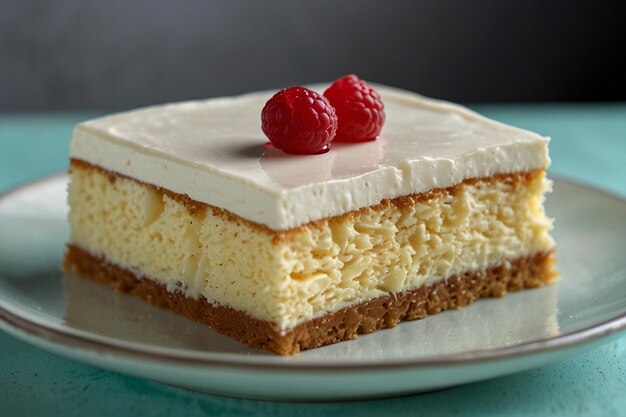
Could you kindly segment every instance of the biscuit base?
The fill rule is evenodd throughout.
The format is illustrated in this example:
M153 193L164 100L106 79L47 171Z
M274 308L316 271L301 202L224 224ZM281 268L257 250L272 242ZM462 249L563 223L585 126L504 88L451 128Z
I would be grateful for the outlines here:
M130 271L91 254L75 245L69 243L64 264L66 268L80 275L111 286L117 292L130 293L158 307L173 311L190 319L207 325L217 332L231 336L250 347L263 349L282 355L292 355L304 350L318 347L346 340L356 339L358 335L396 326L400 321L421 319L448 309L459 308L472 303L482 297L502 297L509 291L539 287L554 280L556 276L554 266L554 250L503 262L499 265L480 271L469 272L411 290L369 300L325 315L300 324L283 334L271 322L255 319L246 313L229 307L211 303L202 297L198 299L190 298L181 293L170 292L164 285L150 279L138 276Z

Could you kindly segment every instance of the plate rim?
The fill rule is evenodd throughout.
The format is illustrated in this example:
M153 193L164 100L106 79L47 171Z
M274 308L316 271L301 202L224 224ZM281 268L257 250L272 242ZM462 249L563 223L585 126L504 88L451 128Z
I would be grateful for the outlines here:
M311 362L297 363L285 360L292 357L265 356L261 358L253 358L249 355L222 353L210 355L215 357L181 356L180 349L169 351L164 348L144 350L141 344L132 342L122 344L113 342L107 343L99 338L90 337L89 334L74 333L26 319L8 309L0 303L0 323L10 328L24 340L30 343L30 338L72 349L78 349L92 353L106 354L127 359L140 359L173 365L229 368L284 371L371 371L383 369L408 369L466 365L498 361L535 355L578 346L608 337L626 329L626 312L598 323L567 333L499 348L482 350L474 350L448 355L438 355L415 359L378 360L366 363L340 362L329 364L322 364ZM550 179L599 193L626 206L626 199L620 195L596 186L558 175L550 175ZM21 184L0 193L0 203L14 194L21 192L31 187L38 186L67 177L67 173L58 173ZM267 358L275 359L268 362Z

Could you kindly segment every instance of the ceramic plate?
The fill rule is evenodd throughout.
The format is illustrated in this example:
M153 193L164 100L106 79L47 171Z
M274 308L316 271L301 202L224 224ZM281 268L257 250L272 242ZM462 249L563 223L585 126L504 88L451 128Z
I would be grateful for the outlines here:
M59 267L68 237L65 176L56 176L17 189L0 197L0 327L16 337L57 354L104 368L207 392L245 397L288 400L325 400L378 397L420 392L481 380L539 366L607 341L626 327L626 201L580 184L557 180L547 202L547 212L556 219L554 234L562 277L559 282L544 288L511 294L503 299L487 299L460 310L446 312L420 321L410 322L351 341L305 352L295 357L281 357L248 348L203 326L150 306L127 295L116 294L107 287L63 274Z

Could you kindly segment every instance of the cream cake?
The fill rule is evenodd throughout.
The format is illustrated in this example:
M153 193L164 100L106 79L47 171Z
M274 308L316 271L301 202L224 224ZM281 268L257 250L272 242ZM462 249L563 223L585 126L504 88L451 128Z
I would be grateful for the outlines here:
M544 173L549 164L548 138L487 119L463 107L384 86L376 86L385 104L386 122L378 140L355 144L334 144L329 152L319 155L289 155L265 145L258 114L272 92L156 106L83 122L76 127L70 148L69 222L72 230L64 265L78 273L203 323L246 344L285 355L357 337L362 334L465 305L480 298L543 285L554 280L554 242L550 236L551 220L544 215L543 198L551 186Z

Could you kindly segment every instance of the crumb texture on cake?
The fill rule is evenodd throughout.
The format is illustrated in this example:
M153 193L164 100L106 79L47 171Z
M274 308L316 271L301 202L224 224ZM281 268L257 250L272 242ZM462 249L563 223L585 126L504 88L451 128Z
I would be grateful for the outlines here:
M171 292L163 285L154 280L140 277L134 273L84 251L75 245L69 244L65 262L66 267L85 277L110 285L117 291L135 295L158 307L167 309L209 326L216 331L233 337L251 347L264 349L283 355L292 355L301 351L356 338L360 334L369 333L380 329L393 327L403 320L416 320L453 308L460 308L482 297L504 296L507 292L542 286L554 278L554 261L553 250L530 257L522 257L485 270L454 276L414 290L383 296L332 312L300 324L286 332L279 331L273 323L257 319L244 312L215 303L209 302L203 297L197 299L186 296L180 292Z
M549 252L555 244L548 233L552 224L543 211L543 196L550 186L543 170L467 180L455 186L383 201L377 205L284 231L273 231L265 227L255 227L250 221L200 203L193 209L174 193L77 161L73 161L69 189L71 244L89 254L161 285L172 293L180 293L191 299L208 301L240 311L257 320L270 323L280 332L285 333L301 324L368 300L411 291L463 274L478 274L508 262Z

